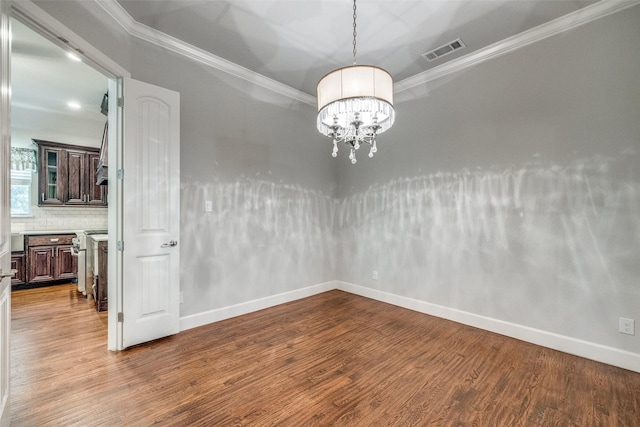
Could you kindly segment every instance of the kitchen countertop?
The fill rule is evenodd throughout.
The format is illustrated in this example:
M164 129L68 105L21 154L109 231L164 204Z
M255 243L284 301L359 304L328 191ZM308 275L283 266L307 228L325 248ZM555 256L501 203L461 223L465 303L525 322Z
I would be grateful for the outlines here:
M11 231L11 252L19 252L24 251L24 236L34 235L63 234L76 234L84 232L88 230L31 230L27 231ZM100 234L97 236L105 236L105 241L109 234Z
M81 233L85 231L86 230L29 230L31 231L27 231L13 232L10 234L15 235L37 235L58 234L72 234Z
M72 234L81 233L85 230L34 230L32 231L11 232L11 239L10 246L12 252L20 252L24 251L24 236L33 235L63 234Z

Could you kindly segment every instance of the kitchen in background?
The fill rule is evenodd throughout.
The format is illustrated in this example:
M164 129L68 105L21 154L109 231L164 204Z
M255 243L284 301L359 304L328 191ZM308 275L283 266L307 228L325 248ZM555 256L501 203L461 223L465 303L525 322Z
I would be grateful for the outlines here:
M83 62L79 56L55 44L31 28L13 18L12 23L12 107L11 196L12 268L18 271L12 282L12 289L31 288L72 282L77 283L79 294L85 295L95 304L98 311L106 310L106 251L108 216L107 201L106 154L108 78Z

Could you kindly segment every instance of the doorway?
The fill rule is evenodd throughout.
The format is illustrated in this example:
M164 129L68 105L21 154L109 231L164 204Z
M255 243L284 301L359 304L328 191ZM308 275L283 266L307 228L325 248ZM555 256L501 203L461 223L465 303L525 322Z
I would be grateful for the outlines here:
M108 281L107 346L108 350L121 350L129 346L175 334L180 331L179 289L180 255L178 245L180 234L180 98L178 92L131 79L128 72L86 42L62 24L30 2L9 4L1 1L1 47L2 65L11 63L9 40L9 16L17 17L50 39L61 40L63 45L79 52L97 68L109 76L108 122L112 124L107 139L109 171L108 176L110 190L108 199ZM0 94L0 130L3 146L0 154L3 164L8 164L10 125L9 90L11 83L8 70L0 76L2 87ZM8 191L4 191L7 197L0 223L0 262L8 261L9 224ZM10 309L7 280L3 280L2 296L6 310L0 311L4 320ZM8 396L8 376L2 375L0 398ZM0 354L0 365L7 371L8 352L3 350ZM2 329L2 348L6 349L11 331ZM8 411L5 406L0 415L0 425L4 425ZM157 274L157 265L165 265L167 274ZM8 167L0 181L8 180ZM127 238L129 243L125 253L123 244ZM125 168L129 171L125 189ZM163 176L163 180L153 180L157 176ZM135 213L145 211L144 217ZM9 276L0 270L2 277Z
M12 259L18 272L11 287L22 288L59 283L72 277L77 284L77 291L91 300L95 292L94 265L89 235L106 234L108 227L108 214L106 204L108 186L97 184L97 165L102 165L107 125L107 107L108 77L82 61L81 57L71 50L62 48L17 19L12 18L12 44L11 203ZM49 234L58 241L48 257L43 251L50 247L41 245ZM37 246L29 247L29 241L38 242Z
M82 58L108 77L108 162L110 166L108 170L109 193L108 200L108 331L107 348L117 350L179 332L180 328L180 250L178 246L180 235L180 93L168 89L132 79L127 71L45 12L29 2L13 4L12 15L63 47L82 53ZM161 265L168 269L166 274L157 274L157 267ZM163 180L153 179L161 175Z
M120 236L121 222L118 212L118 192L119 186L115 178L115 170L119 163L119 155L122 145L122 139L120 135L121 118L116 99L122 95L122 78L128 77L130 73L90 45L58 21L30 2L24 3L15 3L8 9L12 22L20 21L18 25L26 25L31 31L66 52L74 52L80 56L84 67L90 67L107 85L106 91L101 93L95 102L98 113L93 112L103 121L94 120L93 127L100 130L98 139L102 145L102 134L106 122L111 124L108 136L105 140L108 154L107 160L112 166L108 173L109 181L108 206L106 210L106 227L109 239L108 261L109 289L108 294L112 296L113 303L108 311L107 330L107 349L116 350L121 348L118 344L119 327L116 314L119 309L119 289L121 283L117 273L119 269L115 240ZM115 94L107 100L108 111L106 116L99 114L103 93ZM101 227L104 221L96 226ZM24 46L28 50L30 46Z
M63 285L71 279L76 284L77 298L86 298L89 305L98 300L97 309L105 309L106 305L96 294L98 289L98 253L93 251L92 237L98 234L105 235L108 229L108 210L106 204L108 185L97 185L97 165L102 163L106 147L109 78L86 62L74 51L53 42L42 29L14 17L11 20L12 31L11 174L11 203L12 259L18 272L11 286L17 289L51 285Z

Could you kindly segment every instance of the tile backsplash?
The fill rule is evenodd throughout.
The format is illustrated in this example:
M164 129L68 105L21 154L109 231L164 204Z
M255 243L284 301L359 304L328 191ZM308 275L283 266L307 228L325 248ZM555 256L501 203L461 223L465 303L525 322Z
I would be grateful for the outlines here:
M28 231L67 230L84 230L107 229L108 225L108 209L104 208L89 208L45 207L32 206L33 213L33 217L11 217L11 232L16 233Z

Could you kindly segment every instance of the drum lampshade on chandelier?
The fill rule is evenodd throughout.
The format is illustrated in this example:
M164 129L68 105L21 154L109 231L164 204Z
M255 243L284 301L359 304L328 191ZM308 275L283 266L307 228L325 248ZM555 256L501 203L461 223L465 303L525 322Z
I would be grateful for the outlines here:
M393 79L387 71L374 66L356 65L356 0L353 1L353 65L332 71L321 79L317 86L318 113L317 120L317 127L319 132L333 139L333 149L332 156L336 158L338 151L338 144L344 143L350 150L349 156L351 163L356 164L356 151L364 144L370 145L369 158L377 152L376 136L390 128L394 124L395 114L393 106Z

